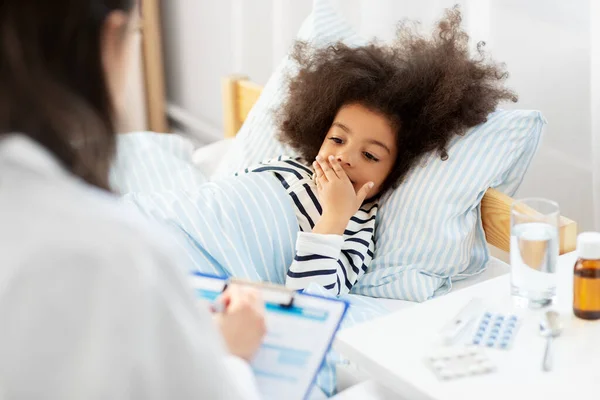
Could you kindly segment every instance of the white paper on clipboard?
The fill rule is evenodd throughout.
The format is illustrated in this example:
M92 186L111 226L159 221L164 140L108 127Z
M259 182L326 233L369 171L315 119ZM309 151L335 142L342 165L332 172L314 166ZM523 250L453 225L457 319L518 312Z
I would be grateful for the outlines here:
M266 314L267 334L263 343L251 365L263 399L303 400L308 395L347 308L347 303L340 300L292 292L284 288L271 285L250 284L260 289L266 304ZM192 279L192 284L199 299L212 303L222 292L228 282L218 277L200 274L195 274ZM234 284L248 284L235 281Z

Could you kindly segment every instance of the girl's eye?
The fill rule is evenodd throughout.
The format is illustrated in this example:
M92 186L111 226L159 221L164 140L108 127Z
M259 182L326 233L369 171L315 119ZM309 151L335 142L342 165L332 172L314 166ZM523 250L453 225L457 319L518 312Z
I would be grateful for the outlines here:
M367 159L371 161L378 162L379 160L378 158L367 152L364 153L364 154Z
M328 139L330 140L337 144L341 144L343 143L342 139L336 137L332 137Z

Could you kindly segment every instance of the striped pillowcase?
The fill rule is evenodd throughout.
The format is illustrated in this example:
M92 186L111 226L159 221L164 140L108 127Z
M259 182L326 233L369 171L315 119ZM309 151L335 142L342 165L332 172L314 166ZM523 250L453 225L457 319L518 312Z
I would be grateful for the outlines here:
M515 193L537 149L545 121L539 111L515 110L511 111L498 111L490 115L488 122L472 129L463 137L454 138L449 147L449 160L442 162L436 154L432 154L410 173L403 185L383 199L378 215L376 230L376 252L370 268L351 292L369 296L418 301L422 301L450 290L452 282L482 272L489 257L480 215L480 202L486 190L492 186L510 195ZM286 57L275 71L234 141L234 150L229 152L215 176L225 177L254 164L283 155L295 155L276 140L276 128L272 112L280 107L286 95L285 75L297 67ZM325 44L341 40L352 47L365 44L344 18L340 16L328 0L314 0L313 11L299 31L298 39Z
M376 247L375 256L368 271L354 287L352 292L369 296L418 301L423 301L449 290L452 282L483 272L489 257L480 212L480 202L486 190L491 187L511 195L515 193L538 147L546 121L539 111L517 110L501 110L490 114L488 122L472 129L463 137L455 137L448 148L449 158L443 162L437 154L430 154L421 165L414 169L399 188L385 196L380 207L376 228Z

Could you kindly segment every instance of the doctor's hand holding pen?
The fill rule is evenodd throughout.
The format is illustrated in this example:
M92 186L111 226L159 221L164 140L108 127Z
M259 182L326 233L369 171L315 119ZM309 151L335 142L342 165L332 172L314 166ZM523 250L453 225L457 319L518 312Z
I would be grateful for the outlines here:
M256 289L237 285L230 285L217 300L213 306L214 318L225 340L228 349L230 353L247 361L250 362L259 348L266 333L265 312L265 306L260 292Z

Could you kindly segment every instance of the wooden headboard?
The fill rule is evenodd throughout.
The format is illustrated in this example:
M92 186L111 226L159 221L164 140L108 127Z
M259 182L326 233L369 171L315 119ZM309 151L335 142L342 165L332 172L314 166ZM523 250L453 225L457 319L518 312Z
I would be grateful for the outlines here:
M260 95L263 87L250 81L247 77L235 75L224 78L222 83L225 133L225 137L231 138L235 136L245 120L248 114ZM508 252L510 245L510 211L513 199L505 194L494 189L490 188L486 192L482 200L481 209L481 215L487 242L493 246ZM559 230L560 239L559 250L561 255L576 249L577 225L574 221L561 216ZM527 209L526 213L536 213Z

